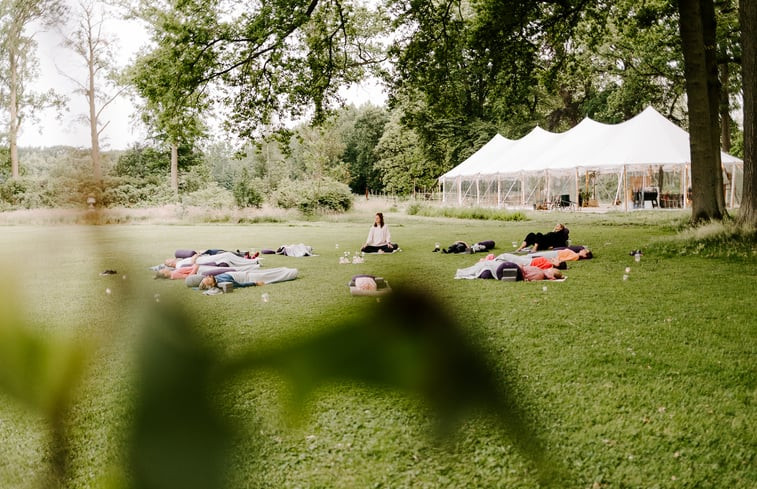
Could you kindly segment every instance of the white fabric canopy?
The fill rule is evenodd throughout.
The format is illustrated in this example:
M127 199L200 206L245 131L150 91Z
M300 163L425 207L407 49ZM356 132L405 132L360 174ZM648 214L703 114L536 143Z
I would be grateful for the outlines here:
M507 149L514 141L506 138L497 133L493 138L472 155L465 160L460 164L442 176L442 178L453 178L464 175L472 175L481 174L484 166L492 162L498 161L506 153Z
M618 124L605 124L586 118L573 128L563 133L552 133L537 126L523 138L513 141L497 135L479 150L459 165L443 175L440 180L469 176L504 175L526 172L555 171L572 172L579 168L588 169L631 169L657 165L666 169L687 164L691 161L688 133L660 114L650 106L633 118ZM721 152L722 164L742 164L742 160Z

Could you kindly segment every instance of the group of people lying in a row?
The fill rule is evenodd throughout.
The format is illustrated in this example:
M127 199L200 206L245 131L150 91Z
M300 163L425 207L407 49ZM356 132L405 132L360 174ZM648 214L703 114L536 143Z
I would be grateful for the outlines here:
M197 287L201 290L207 290L215 288L226 282L231 283L234 288L238 287L261 286L267 284L292 280L298 277L298 270L294 268L281 267L267 268L261 268L259 253L252 254L248 252L230 251L218 249L210 249L198 252L187 250L176 250L174 256L165 260L164 264L154 267L156 274L155 278L163 278L176 280L183 279L188 287Z
M535 281L540 280L556 280L563 279L564 275L559 271L567 268L566 262L593 258L591 251L581 245L525 254L503 253L495 257L491 255L469 267L456 270L455 279L502 279L507 270L515 270L515 280Z
M565 278L561 271L567 268L566 262L593 258L592 252L583 246L569 246L569 230L562 224L558 223L550 233L529 233L514 253L503 253L495 257L491 254L477 263L469 267L457 270L455 279L472 279L476 278L491 279L501 279L505 277L513 277L517 280L533 281L538 280L559 280ZM493 241L485 241L469 246L463 242L456 242L443 252L451 253L487 251L495 246ZM527 255L520 253L527 251Z

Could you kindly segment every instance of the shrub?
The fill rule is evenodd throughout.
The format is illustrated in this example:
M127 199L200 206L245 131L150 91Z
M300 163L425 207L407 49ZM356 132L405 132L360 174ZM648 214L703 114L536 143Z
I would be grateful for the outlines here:
M116 178L107 180L100 202L104 207L155 207L177 202L177 198L175 193L170 187L167 182L157 183L134 178Z
M406 212L411 215L419 215L429 217L444 217L466 219L508 221L524 221L528 219L522 211L512 212L496 209L474 208L435 207L422 205L418 203L414 203L409 205Z
M330 179L321 179L310 181L289 181L281 184L272 197L273 201L277 206L287 209L296 208L305 214L310 215L320 211L332 211L343 212L352 208L353 196L347 185Z
M219 186L216 182L212 182L203 188L192 193L186 194L182 197L182 204L189 206L201 206L216 209L232 208L234 205L234 197L229 191Z
M682 230L677 236L665 238L653 243L650 248L654 250L661 255L666 257L689 255L697 255L709 258L724 258L753 261L757 258L757 232L750 228L743 228L732 222L713 222L689 228Z
M55 205L54 198L46 180L42 180L29 177L21 177L14 179L10 179L0 184L0 201L4 210L19 209L29 209L43 207L50 207Z
M179 179L179 189L181 193L186 194L193 193L206 187L212 180L209 168L203 164L199 164L188 169L188 171L180 172Z
M264 188L264 184L262 180L258 178L252 178L245 166L235 181L233 187L233 195L236 203L240 208L251 207L260 208L264 201L262 189Z
M418 215L421 209L421 204L416 202L412 202L407 208L406 213L409 215Z

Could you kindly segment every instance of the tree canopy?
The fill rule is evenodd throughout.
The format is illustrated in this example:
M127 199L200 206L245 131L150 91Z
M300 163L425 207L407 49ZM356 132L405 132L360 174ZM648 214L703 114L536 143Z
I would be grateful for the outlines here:
M587 116L606 124L624 121L650 104L667 117L696 132L703 100L692 93L697 71L692 71L693 57L683 55L701 37L712 52L708 62L713 98L709 96L707 126L713 130L710 154L716 154L717 142L728 148L733 134L740 152L741 136L732 129L730 113L741 99L742 72L735 68L742 60L742 31L735 0L648 1L552 0L386 0L368 3L361 0L281 0L244 2L240 0L134 0L130 12L148 24L152 37L131 68L131 81L143 103L142 116L156 140L172 145L172 186L178 189L178 146L196 144L204 134L210 117L223 114L224 130L244 143L271 144L267 137L280 130L278 140L296 148L278 148L290 158L287 178L298 178L289 171L331 178L349 185L354 192L394 189L407 193L427 189L435 177L462 161L496 133L511 138L521 137L537 125L554 132L568 129ZM342 89L369 76L380 77L388 93L388 107L359 113L339 112L342 122L328 120L345 102ZM717 162L696 163L695 198L718 191ZM297 129L297 139L288 139L296 122L305 119L322 129ZM720 218L719 204L703 206L702 217ZM249 168L247 179L264 167ZM700 19L694 32L688 19ZM688 17L696 9L706 14Z

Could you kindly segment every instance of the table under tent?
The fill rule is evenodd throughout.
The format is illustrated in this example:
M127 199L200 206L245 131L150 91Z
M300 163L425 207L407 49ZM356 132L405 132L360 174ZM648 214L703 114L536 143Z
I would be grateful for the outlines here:
M586 118L573 128L563 133L553 133L537 127L521 139L511 140L497 134L473 155L439 178L443 204L453 206L468 206L547 209L575 209L583 207L650 208L686 208L690 201L690 154L688 133L649 107L635 117L619 124L605 124ZM721 153L726 204L730 207L740 206L743 181L743 161L725 153Z

